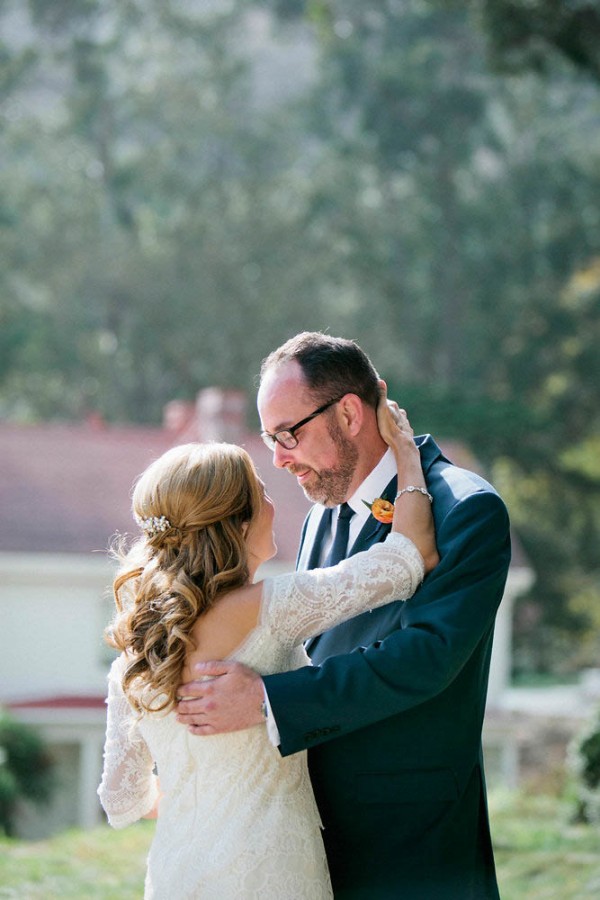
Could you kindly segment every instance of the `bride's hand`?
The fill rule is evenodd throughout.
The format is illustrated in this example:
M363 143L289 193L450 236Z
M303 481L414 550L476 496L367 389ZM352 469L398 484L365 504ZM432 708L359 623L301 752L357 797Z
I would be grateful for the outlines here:
M405 410L400 408L397 403L387 398L387 388L384 381L379 381L380 397L377 412L378 427L382 438L393 449L399 449L414 446L414 433L409 421Z

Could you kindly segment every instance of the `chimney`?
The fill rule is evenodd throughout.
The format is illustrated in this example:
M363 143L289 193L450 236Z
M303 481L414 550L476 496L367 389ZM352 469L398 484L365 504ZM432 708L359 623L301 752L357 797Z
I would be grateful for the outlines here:
M243 391L216 387L210 387L199 391L196 400L196 421L198 432L198 438L203 441L221 441L241 444L246 434L246 418L247 400L246 395Z
M167 431L173 433L180 433L184 431L189 424L193 422L195 411L194 403L181 400L172 400L165 405L163 411L163 428Z
M85 419L88 428L94 431L101 431L106 429L106 423L101 413L95 410L91 410L87 412Z

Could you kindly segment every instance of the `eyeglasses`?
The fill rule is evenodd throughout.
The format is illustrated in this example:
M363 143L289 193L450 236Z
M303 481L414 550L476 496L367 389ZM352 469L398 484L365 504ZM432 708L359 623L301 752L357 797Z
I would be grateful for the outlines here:
M298 439L295 435L296 431L313 419L341 400L343 395L324 404L311 414L294 425L284 430L279 431L273 434L266 432L261 432L261 437L268 448L273 451L277 444L289 450L294 449L298 444Z

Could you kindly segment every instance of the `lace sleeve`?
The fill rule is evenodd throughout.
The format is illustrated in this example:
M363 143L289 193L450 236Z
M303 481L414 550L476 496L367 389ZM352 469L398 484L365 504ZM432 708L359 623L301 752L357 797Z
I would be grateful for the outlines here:
M292 646L369 609L397 600L404 600L412 596L423 579L424 569L422 557L413 543L400 533L391 532L383 543L376 544L368 550L355 555L330 568L293 573L265 580L261 618L279 640Z
M112 664L109 676L107 724L102 781L98 789L99 798L111 825L116 828L121 828L136 821L152 809L158 797L157 779L153 772L153 761L149 750L136 725L136 715L123 692L121 684L122 661L121 657Z

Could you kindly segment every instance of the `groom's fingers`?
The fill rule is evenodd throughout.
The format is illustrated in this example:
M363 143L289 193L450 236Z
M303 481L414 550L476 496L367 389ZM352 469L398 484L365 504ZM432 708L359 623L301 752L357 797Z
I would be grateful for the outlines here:
M213 682L208 681L199 681L180 686L179 701L177 705L177 713L179 721L190 724L187 717L193 716L195 718L202 716L215 709L214 692Z
M177 707L178 715L193 714L198 715L203 713L206 708L206 699L205 695L201 695L193 697L184 697L179 700Z
M194 674L199 675L199 680L182 685L178 688L177 720L182 724L187 726L191 733L200 735L222 733L246 728L265 722L263 710L264 692L261 676L243 664L232 662L208 662L194 666Z
M209 725L202 726L198 725L189 725L188 730L191 734L198 735L209 735L217 733L213 726Z
M195 664L193 668L199 679L180 685L177 691L177 696L178 700L185 698L202 698L207 692L207 682L202 679L209 678L215 678L230 673L234 664L217 661L211 661Z
M220 660L218 661L207 661L198 663L193 666L195 673L200 677L218 677L230 673L237 664Z

